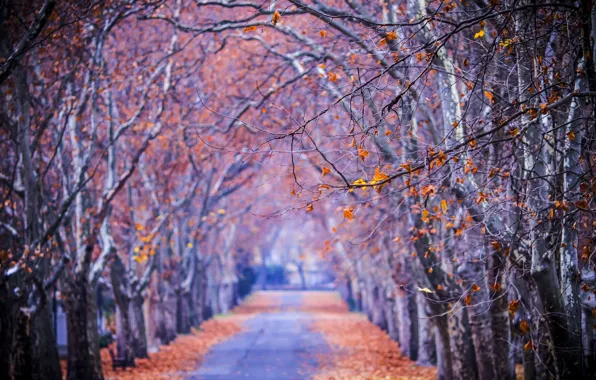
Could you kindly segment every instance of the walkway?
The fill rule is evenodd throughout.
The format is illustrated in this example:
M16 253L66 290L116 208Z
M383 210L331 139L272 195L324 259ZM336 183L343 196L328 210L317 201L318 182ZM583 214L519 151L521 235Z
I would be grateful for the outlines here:
M247 321L245 331L220 344L216 345L205 357L200 368L186 380L202 380L269 379L274 380L307 379L313 374L316 367L315 355L326 351L326 345L322 337L318 334L310 331L309 326L312 318L309 314L297 311L301 304L303 295L298 292L289 292L281 296L281 311L261 313Z

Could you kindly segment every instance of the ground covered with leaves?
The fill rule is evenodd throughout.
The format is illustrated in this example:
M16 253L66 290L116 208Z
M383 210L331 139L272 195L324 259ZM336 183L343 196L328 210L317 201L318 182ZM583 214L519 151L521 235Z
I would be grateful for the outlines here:
M108 349L103 349L101 353L102 363L105 377L109 380L158 379L168 379L172 380L183 379L187 373L194 371L199 365L205 354L215 345L228 339L242 331L242 323L247 319L259 313L279 309L279 295L272 292L270 294L256 293L250 296L230 314L216 317L201 324L199 329L193 329L191 334L178 336L174 342L160 347L160 351L151 354L149 359L135 359L136 366L125 370L119 369L113 370L111 360ZM66 362L62 361L63 374L66 373Z
M149 359L135 359L136 367L125 370L118 369L112 371L111 359L107 350L102 350L102 362L105 375L107 379L120 380L147 379L183 379L185 373L195 370L203 357L213 345L220 343L241 331L241 320L243 316L233 315L218 317L202 323L199 329L194 329L191 334L178 336L174 342L160 347L160 351L152 354Z
M347 379L353 380L384 379L434 379L438 376L435 367L420 366L402 355L396 342L390 339L385 332L373 324L362 314L349 312L346 304L342 301L337 293L320 292L312 294L305 298L304 311L313 312L314 320L312 329L322 334L324 338L330 347L330 351L318 357L320 368L314 380Z

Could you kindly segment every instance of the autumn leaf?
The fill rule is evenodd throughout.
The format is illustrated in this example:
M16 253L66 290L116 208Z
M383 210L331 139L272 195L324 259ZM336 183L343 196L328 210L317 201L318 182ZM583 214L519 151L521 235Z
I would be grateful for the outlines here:
M308 212L314 211L313 210L314 208L312 203L311 203L307 205L306 210Z
M404 169L408 172L411 172L412 170L411 165L408 161L407 163L401 164L400 167Z
M349 220L353 220L354 216L353 214L354 208L352 207L346 207L348 208L344 208L343 212L344 218L348 219Z
M359 186L360 185L365 185L368 183L361 178L353 182L353 185ZM351 187L350 192L353 192L354 190L354 188L352 188ZM366 188L364 187L361 188L364 190L366 190Z
M484 94L491 102L492 103L494 104L495 100L494 99L494 95L490 92L485 90L484 93Z
M584 199L583 199L574 203L577 208L581 210L587 210L588 208L588 202Z
M387 33L387 37L386 37L388 41L396 40L397 39L397 35L395 31L391 31Z
M145 255L135 255L137 256L133 256L133 258L136 262L141 263L147 260L147 256Z
M427 209L423 209L422 212L421 220L425 222L425 223L429 223L429 211Z
M250 26L246 27L242 30L245 32L253 32L257 30L257 26L255 25Z
M142 224L137 223L136 222L135 227L137 231L142 231L144 228Z
M188 243L187 244L188 249L189 248L193 248L193 244L190 242Z
M567 134L567 136L570 141L574 141L575 139L575 133L573 131L569 131Z
M532 341L533 340L529 340L523 347L524 351L529 351L535 349L535 347Z
M475 292L478 292L481 288L475 283L473 283L471 287L471 290Z
M357 156L358 155L364 162L365 158L369 155L369 153L366 149L362 148L358 148Z
M380 167L375 168L375 173L372 180L370 182L371 185L374 185L373 188L379 192L383 189L382 188L389 182L385 182L383 181L387 181L390 177L384 173L380 171ZM381 185L375 185L376 184L380 183L383 182Z
M326 37L327 35L327 31L325 30L320 30L319 34L320 34L321 37Z
M474 39L482 38L485 34L485 32L483 29L481 30L474 35Z
M529 332L530 330L530 326L528 321L526 320L522 320L519 324L519 328L522 334L525 334Z
M440 204L441 208L445 214L448 211L448 207L447 202L444 198L443 200L441 200Z
M471 303L472 298L471 295L466 295L465 299L464 297L464 302L466 306L469 306Z
M281 20L281 14L277 11L275 11L272 16L272 24L275 25Z
M330 72L328 74L328 78L331 82L335 82L336 81L340 78L336 73Z
M329 168L325 167L323 167L322 170L322 175L323 177L332 171Z
M508 310L511 315L514 315L518 309L520 305L520 300L513 300L509 303L508 308Z

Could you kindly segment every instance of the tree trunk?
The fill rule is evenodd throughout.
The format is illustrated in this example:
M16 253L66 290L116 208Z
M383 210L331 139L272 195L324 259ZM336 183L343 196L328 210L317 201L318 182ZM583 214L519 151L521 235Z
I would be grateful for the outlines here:
M386 331L387 329L387 322L385 318L384 291L383 293L382 288L373 282L372 294L372 298L373 304L371 305L372 309L373 323L378 326L382 329Z
M189 305L190 313L190 322L191 326L196 328L200 325L201 321L201 309L199 305L200 303L200 291L201 293L200 284L201 281L199 269L197 267L197 274L194 276L190 291L190 301Z
M458 268L458 273L464 280L470 301L467 308L470 328L472 335L479 378L488 380L496 378L495 366L493 348L492 321L490 307L490 297L483 260L483 255L479 252Z
M524 337L524 345L529 344L529 348L523 348L528 351L533 352L534 356L533 360L535 365L534 372L536 379L540 379L559 378L560 374L559 372L556 353L554 349L555 342L550 335L549 328L546 320L544 307L538 294L535 284L530 282L529 290L530 306L532 312L531 321L531 331L529 335Z
M13 369L12 361L13 359L14 349L13 345L15 329L16 307L11 295L8 284L1 279L0 280L0 300L2 300L2 304L0 308L0 335L2 338L0 341L0 379L10 379L12 375Z
M179 291L176 295L176 329L178 334L189 334L191 331L190 315L189 302L189 294Z
M62 375L54 330L52 323L51 311L48 303L44 303L46 304L32 316L30 329L31 333L32 349L32 368L33 374L32 378L35 380L62 380Z
M418 341L417 348L418 346L417 364L425 366L436 364L435 337L435 330L432 325L431 321L427 312L427 307L425 298L421 296L417 296L416 299L418 319Z
M197 273L198 281L198 301L196 306L197 310L198 326L206 319L207 296L206 292L207 290L206 285L207 287L207 278L204 268L201 263L201 270Z
M134 356L138 358L148 358L148 346L145 316L143 311L144 299L141 295L137 295L131 299L130 305L131 325L133 345Z
M467 311L465 308L449 315L448 320L448 327L452 356L453 374L453 378L465 380L470 379L479 379L476 365L476 361L474 347L472 340Z
M302 290L306 290L307 286L306 285L306 279L305 277L303 265L297 265L299 275L301 282L301 288Z
M8 379L21 380L28 380L33 378L32 365L31 345L30 326L30 316L23 312L19 311L16 319L14 337L14 347L15 351L13 355L14 360L13 367L13 372Z
M116 328L116 336L117 356L125 361L128 366L134 366L134 353L133 349L134 345L133 336L131 329L132 322L130 316L130 291L125 268L120 258L116 255L112 264L110 273L111 277L112 288L116 305L116 315L117 319Z
M436 350L437 360L438 380L449 380L454 379L453 364L452 352L450 343L449 330L449 321L448 317L445 313L446 309L443 305L435 304L431 303L429 304L432 314L433 312L433 320L435 323L436 333Z
M91 288L85 275L74 275L65 281L65 288L64 297L67 319L68 347L67 374L67 380L104 380L99 351L97 317L97 307L95 299L95 290Z
M387 291L385 304L385 308L384 312L385 314L385 318L387 322L388 334L392 340L398 341L398 331L396 315L397 315L396 308L396 297L392 296L392 292Z
M488 259L489 263L489 282L492 286L490 307L491 315L491 322L493 334L493 348L495 368L497 378L503 380L511 380L515 379L515 370L510 359L512 346L508 310L507 286L504 275L506 268L505 260L500 253L495 251L490 254Z
M416 302L416 295L410 289L406 289L406 292L400 292L396 299L398 321L398 333L400 348L403 355L408 357L412 360L417 360L418 351L418 318Z

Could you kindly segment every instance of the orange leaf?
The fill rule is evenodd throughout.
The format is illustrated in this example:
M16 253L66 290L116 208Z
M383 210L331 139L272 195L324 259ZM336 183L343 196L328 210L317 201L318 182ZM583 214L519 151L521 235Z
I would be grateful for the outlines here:
M281 14L277 11L275 11L272 16L272 24L275 25L281 20Z
M362 148L358 148L358 153L357 153L360 158L364 161L365 159L369 154L369 153L366 149Z
M349 208L345 208L343 211L344 218L349 219L347 220L352 220L354 217L353 213L354 209L353 207L347 207Z
M490 103L494 103L494 96L491 92L487 91L484 91L484 95L492 102Z

